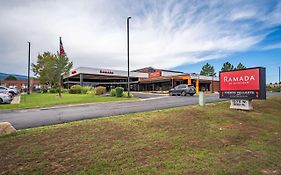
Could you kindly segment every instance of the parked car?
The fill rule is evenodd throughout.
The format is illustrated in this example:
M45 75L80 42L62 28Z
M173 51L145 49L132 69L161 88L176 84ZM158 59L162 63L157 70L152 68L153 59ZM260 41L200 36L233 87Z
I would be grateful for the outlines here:
M183 84L176 86L176 87L169 90L169 94L170 96L177 95L186 96L188 93L191 97L192 96L196 93L196 90L194 86L185 84Z
M0 86L0 93L10 93L14 96L18 94L18 93L17 89L13 88L9 88L2 86Z
M7 93L0 93L0 104L7 103L12 103L10 102L14 99Z

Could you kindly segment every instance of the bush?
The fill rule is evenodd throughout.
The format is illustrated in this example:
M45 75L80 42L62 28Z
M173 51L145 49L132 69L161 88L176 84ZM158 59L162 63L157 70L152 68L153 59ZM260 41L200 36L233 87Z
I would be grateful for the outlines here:
M48 89L42 89L41 93L47 93L48 91Z
M82 90L82 87L79 85L75 85L71 86L71 87L69 91L70 94L81 94Z
M50 88L49 91L49 93L58 93L59 89L57 88Z
M268 86L267 88L266 86L267 91L278 92L280 92L280 90L278 86L274 87L272 87Z
M101 95L106 93L106 87L100 86L99 86L95 88L95 94L97 95Z
M63 93L68 93L68 89L66 89L62 88L61 91Z
M116 87L118 88L115 88L116 92L116 96L118 97L122 97L123 96L124 88L120 87Z
M82 94L86 94L93 89L91 88L93 87L87 86L83 86L81 90L81 91Z
M110 94L112 97L116 96L116 90L115 89L111 89Z
M85 94L91 94L95 95L95 89L92 89L86 92L88 93Z

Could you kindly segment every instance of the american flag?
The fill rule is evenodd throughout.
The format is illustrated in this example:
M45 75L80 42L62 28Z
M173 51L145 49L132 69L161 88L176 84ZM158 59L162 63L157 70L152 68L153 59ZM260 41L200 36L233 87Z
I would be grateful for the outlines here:
M63 46L63 44L60 36L60 49L59 56L61 57L65 56L65 52Z

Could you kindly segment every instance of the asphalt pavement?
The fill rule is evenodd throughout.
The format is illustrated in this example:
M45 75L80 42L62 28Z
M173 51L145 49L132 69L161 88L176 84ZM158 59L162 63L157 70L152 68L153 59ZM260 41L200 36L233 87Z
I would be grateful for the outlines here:
M100 103L81 105L77 105L61 107L40 108L34 109L8 110L0 111L0 122L4 121L9 122L17 129L21 129L38 127L40 126L56 124L85 119L91 119L108 116L124 114L140 112L147 111L165 109L175 107L191 105L198 104L198 96L187 96L183 97L179 96L171 96L155 94L133 94L136 96L144 96L141 100L116 102ZM218 94L206 94L206 103L220 101ZM275 94L273 95L269 94L269 96L277 96ZM279 96L281 95L279 92L277 95Z

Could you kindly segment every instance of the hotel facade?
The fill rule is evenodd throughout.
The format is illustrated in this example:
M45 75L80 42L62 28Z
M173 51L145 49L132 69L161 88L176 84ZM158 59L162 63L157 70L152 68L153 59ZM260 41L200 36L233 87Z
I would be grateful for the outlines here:
M219 78L210 76L203 76L193 73L186 73L179 71L166 70L162 69L158 69L151 67L148 67L131 71L130 72L130 90L137 91L166 91L180 84L184 84L193 85L196 89L197 92L202 91L212 91L214 92L219 91ZM64 87L69 88L73 85L90 86L94 87L99 86L104 86L108 89L118 87L122 87L127 89L127 76L128 72L123 70L118 70L98 68L84 67L78 67L78 68L71 70L67 76L66 74L63 78Z

